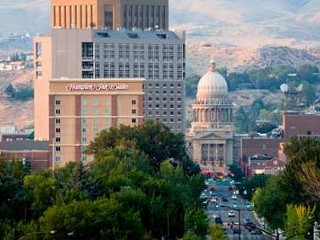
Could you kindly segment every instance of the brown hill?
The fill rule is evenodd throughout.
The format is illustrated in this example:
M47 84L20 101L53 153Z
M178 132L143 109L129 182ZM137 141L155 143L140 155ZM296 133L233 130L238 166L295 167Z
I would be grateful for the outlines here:
M8 124L12 125L16 125L17 128L21 129L26 127L33 126L33 100L26 101L24 102L20 101L16 101L8 99L0 99L0 127ZM15 71L0 71L0 92L3 93L6 87L11 83L15 88L19 88L23 86L33 86L33 69L25 69L27 70Z

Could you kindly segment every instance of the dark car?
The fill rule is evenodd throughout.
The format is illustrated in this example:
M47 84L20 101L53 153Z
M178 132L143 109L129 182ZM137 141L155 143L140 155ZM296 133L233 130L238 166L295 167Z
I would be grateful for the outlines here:
M223 196L222 199L223 202L228 202L228 198L225 196Z
M255 230L256 229L256 225L255 224L251 222L248 222L244 224L244 227L249 231Z
M241 229L237 227L233 228L233 234L241 234Z
M251 232L252 235L262 235L262 231L258 229L253 229Z
M215 223L218 224L223 224L223 222L221 218L222 217L219 217L215 218Z

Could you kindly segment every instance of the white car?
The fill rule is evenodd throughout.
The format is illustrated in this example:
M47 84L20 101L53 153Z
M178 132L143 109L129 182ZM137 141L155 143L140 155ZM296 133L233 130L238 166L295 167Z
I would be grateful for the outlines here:
M228 217L235 217L235 211L229 211L228 213Z
M237 199L237 196L236 195L232 195L231 198L232 199Z

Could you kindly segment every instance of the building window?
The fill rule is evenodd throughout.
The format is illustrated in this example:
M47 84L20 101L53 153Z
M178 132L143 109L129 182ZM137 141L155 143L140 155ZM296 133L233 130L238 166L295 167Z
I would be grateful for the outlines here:
M60 118L56 118L55 121L56 124L60 124L61 123L61 119Z
M56 146L55 149L57 152L60 152L61 150L60 146Z
M92 104L95 106L99 105L99 101L100 100L96 99L92 101Z
M136 105L137 103L137 101L136 100L132 100L132 105Z
M82 59L85 60L93 60L93 43L91 42L83 42L82 45Z
M60 103L60 100L56 100L55 103L56 105L60 105L61 101Z
M136 119L134 117L132 120L131 118L131 121L134 125L136 123Z
M62 141L61 140L61 138L60 137L56 137L55 141L58 142Z
M59 156L55 156L55 162L61 162L61 157Z
M60 114L60 112L61 114L60 109L57 109L55 110L56 114Z
M60 133L60 128L56 128L56 133Z
M93 111L93 115L99 115L99 109L94 108Z
M132 111L132 114L136 114L136 109L132 109L131 113Z

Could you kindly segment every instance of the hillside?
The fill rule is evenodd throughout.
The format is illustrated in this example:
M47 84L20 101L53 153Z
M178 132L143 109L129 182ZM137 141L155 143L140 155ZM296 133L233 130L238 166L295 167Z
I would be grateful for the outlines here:
M205 42L188 42L187 53L187 69L186 71L188 76L193 75L201 75L207 71L210 59L213 58L217 63L218 67L227 67L229 71L243 71L254 68L263 68L267 66L286 65L290 65L296 68L307 63L318 66L320 69L320 48L297 49L293 48L276 46L266 46L259 48L230 45L225 44L223 45L216 45Z
M33 99L25 102L8 100L0 99L0 112L3 114L0 114L0 126L8 124L15 124L18 128L22 128L34 125L33 124ZM22 85L27 86L33 86L33 71L29 69L28 70L18 71L0 71L0 92L3 92L6 87L11 83L16 89L22 86Z

